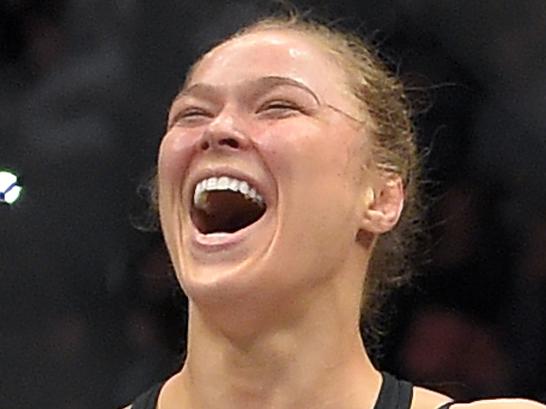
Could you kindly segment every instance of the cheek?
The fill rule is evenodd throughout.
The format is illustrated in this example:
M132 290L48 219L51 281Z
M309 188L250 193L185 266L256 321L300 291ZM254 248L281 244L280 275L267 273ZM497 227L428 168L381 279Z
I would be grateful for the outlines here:
M256 144L273 172L279 175L289 176L293 181L301 178L311 178L349 177L351 180L355 173L359 173L360 165L362 161L363 139L352 129L346 129L342 126L328 127L306 123L306 127L288 123L286 125L278 126L256 138Z
M279 123L258 133L254 139L254 144L266 162L271 171L277 176L293 178L301 177L304 169L310 170L322 160L319 155L326 154L330 151L331 146L324 146L321 142L321 128L312 124L307 122L302 124L296 120L292 121L288 120L285 122Z
M196 134L181 133L179 129L173 128L162 139L159 151L157 169L158 167L158 185L159 189L158 193L160 219L164 236L176 268L177 266L177 244L179 241L179 233L176 228L179 224L178 216L179 212L177 211L180 201L182 181L186 174L187 170L197 138Z
M178 132L175 127L164 136L160 146L158 161L158 171L160 184L167 182L180 183L188 167L191 155L198 137L196 132L192 133L184 133Z

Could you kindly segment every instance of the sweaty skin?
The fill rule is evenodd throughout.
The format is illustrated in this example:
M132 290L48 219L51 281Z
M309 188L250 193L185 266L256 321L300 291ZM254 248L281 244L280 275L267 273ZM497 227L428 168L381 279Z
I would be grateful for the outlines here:
M372 409L379 390L380 376L367 357L359 332L359 309L362 284L375 237L395 226L403 205L403 184L397 176L379 174L373 167L370 151L370 132L364 123L350 118L362 118L347 87L345 75L319 43L295 32L269 30L248 34L220 45L205 56L170 109L168 130L162 141L158 163L160 217L165 239L180 283L189 299L188 353L183 369L167 381L160 394L159 409ZM195 185L208 176L230 175L249 182L264 198L268 208L260 221L233 234L219 233L204 235L196 229L190 216ZM449 400L446 396L416 387L413 409L432 409Z
M343 115L319 105L312 95L343 111L357 115L354 105L345 95L344 76L318 47L310 47L308 41L292 36L270 33L249 36L220 47L204 58L184 91L173 105L169 120L170 128L163 141L159 159L160 211L167 242L180 282L191 300L212 312L226 331L240 336L251 335L261 326L274 331L270 318L291 320L307 310L309 302L318 303L312 291L342 278L346 281L344 289L338 288L340 302L358 303L363 269L366 264L367 252L354 242L360 228L364 204L361 198L371 188L372 176L364 168L369 152L366 130ZM195 183L207 172L234 174L252 179L268 203L265 217L235 244L224 240L199 237L191 223L189 209ZM264 108L264 104L287 98L297 108L269 114ZM311 93L292 85L269 85L266 78L287 78L309 89ZM347 320L352 323L359 310L352 308ZM193 115L197 108L204 118L184 117L188 112ZM294 301L279 305L281 299ZM251 317L248 313L249 304L254 311Z

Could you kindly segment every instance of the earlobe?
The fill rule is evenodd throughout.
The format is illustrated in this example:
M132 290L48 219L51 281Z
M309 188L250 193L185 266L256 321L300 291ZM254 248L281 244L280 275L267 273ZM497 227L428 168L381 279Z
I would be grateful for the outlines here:
M389 175L382 179L381 183L374 187L369 187L369 191L364 194L364 206L361 223L361 228L371 233L380 234L392 230L399 220L404 204L404 188L400 176L396 175Z

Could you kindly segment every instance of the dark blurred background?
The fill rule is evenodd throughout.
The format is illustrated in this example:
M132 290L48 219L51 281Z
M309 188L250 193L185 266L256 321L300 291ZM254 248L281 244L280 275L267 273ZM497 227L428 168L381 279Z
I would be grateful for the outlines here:
M146 224L143 182L151 175L170 100L176 92L191 61L210 44L271 8L270 1L110 0L0 0L0 167L15 170L24 181L25 193L18 203L0 208L0 408L115 408L179 368L184 347L186 302L175 283L159 232L141 232L133 226ZM327 2L294 2L298 6L341 19L344 26L368 33L379 44L395 70L417 88L427 90L427 103L417 119L419 141L426 157L428 202L427 225L432 237L413 285L394 294L386 307L392 313L382 352L376 359L382 369L464 399L508 394L546 400L546 112L546 2L542 0L501 1L497 0L342 0Z

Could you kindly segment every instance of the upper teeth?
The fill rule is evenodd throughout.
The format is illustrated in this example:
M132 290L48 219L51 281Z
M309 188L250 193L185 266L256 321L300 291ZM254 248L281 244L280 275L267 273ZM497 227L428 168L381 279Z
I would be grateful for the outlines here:
M247 198L262 206L265 204L262 196L256 192L257 191L245 181L226 176L222 176L220 177L211 177L203 180L197 184L194 193L193 202L196 207L203 209L206 207L206 193L212 191L217 191L228 190L242 193Z

